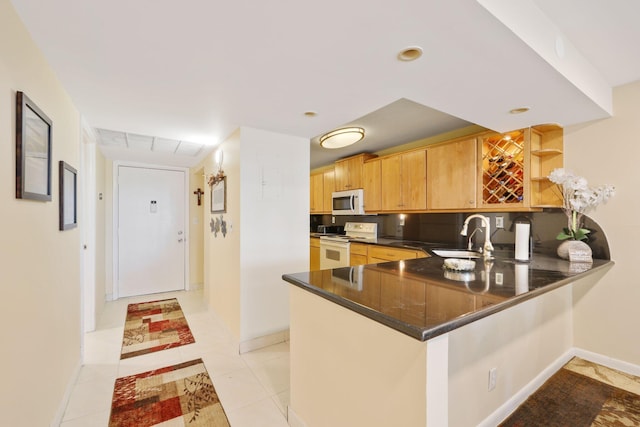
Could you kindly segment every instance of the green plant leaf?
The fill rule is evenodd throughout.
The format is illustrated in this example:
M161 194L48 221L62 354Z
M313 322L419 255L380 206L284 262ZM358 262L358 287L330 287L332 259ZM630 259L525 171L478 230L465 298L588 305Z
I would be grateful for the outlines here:
M590 232L590 230L586 229L577 229L575 233L575 239L578 240L587 240L588 238L588 236L587 236Z

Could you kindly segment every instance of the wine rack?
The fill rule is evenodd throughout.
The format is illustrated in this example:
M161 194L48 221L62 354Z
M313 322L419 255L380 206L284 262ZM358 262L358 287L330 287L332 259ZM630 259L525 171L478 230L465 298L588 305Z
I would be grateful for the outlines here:
M525 134L522 130L501 134L493 134L482 139L482 205L501 205L505 204L514 205L523 204L525 187Z

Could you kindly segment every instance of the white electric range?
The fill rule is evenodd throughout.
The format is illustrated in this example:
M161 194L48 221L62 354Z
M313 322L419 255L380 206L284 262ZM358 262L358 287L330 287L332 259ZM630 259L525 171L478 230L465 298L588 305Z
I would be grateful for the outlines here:
M350 258L349 254L350 246L350 242L368 242L375 243L377 240L377 223L365 223L347 222L344 227L345 235L325 236L320 236L320 269L330 269L350 266Z

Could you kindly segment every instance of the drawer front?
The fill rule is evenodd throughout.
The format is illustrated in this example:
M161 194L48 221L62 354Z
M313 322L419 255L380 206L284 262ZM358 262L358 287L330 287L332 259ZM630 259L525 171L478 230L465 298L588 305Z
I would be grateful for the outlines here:
M369 245L355 243L351 243L350 246L350 254L354 255L364 255L366 256L368 252L368 248L366 247Z
M310 240L310 245L311 247L315 247L319 248L320 246L320 239L318 238L311 237Z
M407 259L412 259L417 257L416 251L412 250L399 249L382 246L373 246L369 248L368 254L370 258L384 259L390 261L395 261Z

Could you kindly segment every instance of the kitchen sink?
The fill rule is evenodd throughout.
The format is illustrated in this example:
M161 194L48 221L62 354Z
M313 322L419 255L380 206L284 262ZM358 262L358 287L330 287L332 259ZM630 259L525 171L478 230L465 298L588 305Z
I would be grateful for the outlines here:
M482 254L478 252L464 249L432 249L431 251L436 255L445 258L478 258L482 257Z

